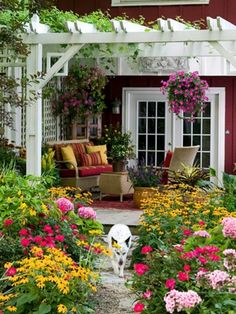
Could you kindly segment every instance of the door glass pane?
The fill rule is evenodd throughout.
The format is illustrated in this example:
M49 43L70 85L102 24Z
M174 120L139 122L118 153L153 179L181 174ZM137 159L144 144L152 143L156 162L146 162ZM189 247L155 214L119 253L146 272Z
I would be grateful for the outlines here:
M155 152L148 152L148 165L154 165L155 163Z
M139 102L139 116L142 117L146 117L146 102Z
M164 135L165 131L165 120L163 119L157 119L157 133L163 133Z
M196 134L201 134L201 120L200 119L196 119L193 124L193 133Z
M210 153L202 153L202 167L205 168L209 168L210 164Z
M165 137L163 136L157 136L157 149L160 150L164 150L165 148Z
M203 113L203 117L210 117L211 115L211 107L209 102L207 102L207 107L206 105L205 109Z
M186 146L191 146L191 136L184 136L183 139L183 145Z
M148 102L148 116L151 117L155 117L156 115L156 102Z
M156 119L148 119L148 133L155 133L156 121Z
M193 136L193 145L200 145L201 143L200 144L201 138L200 136Z
M203 134L210 134L210 119L204 119L203 122Z
M191 122L190 122L186 120L185 119L183 123L184 127L184 134L190 134L191 132Z
M146 136L144 135L139 135L138 140L138 149L141 150L145 150L146 148Z
M210 151L210 136L203 136L202 139L202 150L205 151Z
M139 131L138 129L139 133L146 133L146 119L139 119Z
M146 165L146 152L143 152L139 151L138 154L138 159L139 163L141 163L145 165Z
M165 117L165 102L158 102L157 107L157 116L160 117Z
M155 135L148 135L148 150L155 150Z
M163 163L164 159L164 154L166 153L162 152L157 152L157 166L159 166Z

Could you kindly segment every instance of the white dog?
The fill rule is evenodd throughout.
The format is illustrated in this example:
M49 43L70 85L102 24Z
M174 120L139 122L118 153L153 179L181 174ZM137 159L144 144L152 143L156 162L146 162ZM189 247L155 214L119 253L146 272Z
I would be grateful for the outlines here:
M130 230L127 225L121 224L115 224L110 230L108 234L108 242L109 248L112 252L111 262L114 270L114 273L118 275L123 278L124 276L124 269L128 252L131 245L132 237Z

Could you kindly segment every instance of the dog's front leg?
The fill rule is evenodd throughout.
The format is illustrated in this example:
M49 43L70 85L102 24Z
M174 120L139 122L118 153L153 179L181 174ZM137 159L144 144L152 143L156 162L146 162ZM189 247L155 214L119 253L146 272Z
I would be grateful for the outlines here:
M112 260L111 259L112 266L115 274L118 275L119 273L118 263L116 261Z
M123 263L119 268L119 276L120 278L124 278L124 269L125 263Z

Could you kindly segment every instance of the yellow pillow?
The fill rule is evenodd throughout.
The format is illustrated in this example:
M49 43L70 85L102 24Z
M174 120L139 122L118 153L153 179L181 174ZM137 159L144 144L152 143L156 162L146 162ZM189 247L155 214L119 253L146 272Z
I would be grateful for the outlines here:
M107 148L106 144L104 145L100 145L90 146L86 145L87 154L88 153L100 152L103 165L104 164L108 164L107 157Z
M62 145L61 150L63 161L70 161L76 164L74 165L77 165L77 162L75 157L74 152L71 146L63 146ZM69 169L74 169L74 166L72 164L68 163L67 165L66 163L66 167Z

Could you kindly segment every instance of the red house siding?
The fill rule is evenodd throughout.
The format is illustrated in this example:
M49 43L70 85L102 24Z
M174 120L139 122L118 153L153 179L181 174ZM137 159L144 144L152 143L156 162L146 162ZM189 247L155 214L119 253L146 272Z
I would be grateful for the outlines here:
M203 18L204 19L208 16L215 17L220 16L236 25L236 0L210 0L209 5L192 5L170 6L153 6L121 7L111 7L111 0L91 0L87 1L81 0L57 0L57 6L63 10L71 10L82 15L99 9L103 11L109 9L112 16L118 16L125 12L130 17L138 18L142 14L146 19L146 21L152 21L162 16L170 18L174 18L177 16L181 16L184 20L193 21ZM236 162L236 76L232 77L205 77L211 87L225 87L226 91L226 124L225 129L230 133L225 135L225 171L231 173L233 169L233 163ZM161 77L147 76L119 76L111 79L106 90L106 100L108 105L116 97L120 99L122 98L122 87L156 87L160 86ZM104 123L114 123L121 122L121 115L112 115L109 108L105 111L103 119Z

